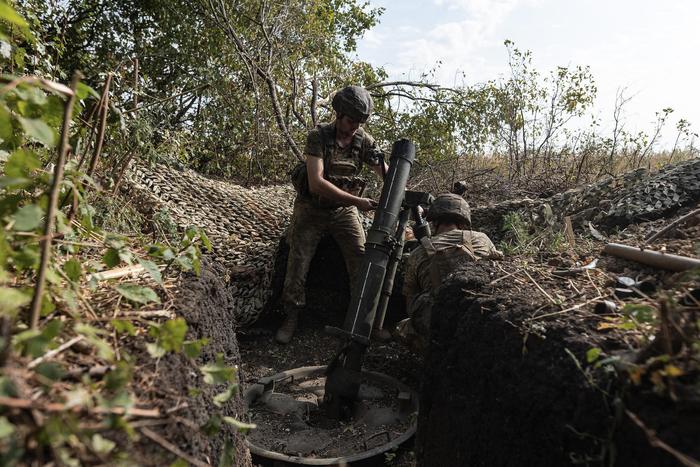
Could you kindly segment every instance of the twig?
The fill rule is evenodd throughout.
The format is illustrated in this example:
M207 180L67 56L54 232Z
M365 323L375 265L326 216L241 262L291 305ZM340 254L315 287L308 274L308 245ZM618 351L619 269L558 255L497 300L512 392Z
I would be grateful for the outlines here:
M27 366L28 369L32 369L47 359L51 358L57 355L68 348L84 339L84 336L77 336L63 344L57 348L48 352L42 356L37 358L30 362Z
M555 306L559 306L560 304L551 297L534 279L528 272L528 271L524 269L523 271L537 288L540 292L548 298Z
M672 222L654 234L646 238L643 244L645 246L649 244L659 237L663 235L671 230L686 220L695 216L700 215L700 208L695 210L694 210L687 214Z
M38 325L46 275L51 253L51 236L54 230L58 199L62 182L66 157L68 150L68 142L75 98L75 90L82 76L79 71L73 74L70 86L72 93L67 100L64 109L64 118L58 154L58 159L55 166L44 230L44 236L47 237L42 243L40 264L30 310L31 322L31 328L36 329Z
M0 396L0 406L3 406L20 409L41 410L49 412L66 412L70 411L79 412L85 412L89 414L103 414L126 415L147 418L161 418L161 412L157 409L148 409L115 407L109 408L101 407L89 408L84 406L76 407L66 407L66 405L61 403L40 403L27 399L23 399Z
M146 108L175 99L182 96L205 89L210 86L209 82L196 87L171 96L170 96L152 101L147 104L144 104L139 107L123 111L122 113L125 114L136 112L142 109Z
M517 273L517 271L513 271L513 272L508 273L505 275L491 281L488 285L493 285L500 281L512 276Z
M112 279L117 279L128 276L138 277L146 272L145 268L139 264L135 265L127 266L112 269L105 271L93 273L87 276L87 280L89 281L93 279L100 281Z
M159 317L170 318L173 316L173 312L168 310L146 310L148 311L128 312L124 312L119 315L119 319L140 318L148 318ZM115 317L96 317L90 321L112 321Z
M687 467L700 467L700 462L691 457L684 454L678 451L659 439L654 430L646 426L642 420L635 414L629 410L625 410L627 415L645 434L649 443L653 447L659 448L670 454L684 466Z
M87 176L92 177L96 168L97 163L102 150L104 139L107 116L109 112L109 91L112 79L112 73L109 73L106 80L103 91L103 98L101 111L99 114L100 119L98 129L97 138L93 155L88 168Z
M603 297L599 295L591 299L590 299L582 303L573 306L563 310L542 315L534 317L528 319L528 321L532 321L544 318L553 316L568 313L566 312L577 310L591 303L599 300L603 298Z
M181 410L189 407L188 403L186 402L181 402L172 407L171 408L166 410L166 414L171 414Z
M209 464L194 458L181 450L176 446L148 428L144 427L140 431L147 437L161 446L187 462L198 467L210 467Z

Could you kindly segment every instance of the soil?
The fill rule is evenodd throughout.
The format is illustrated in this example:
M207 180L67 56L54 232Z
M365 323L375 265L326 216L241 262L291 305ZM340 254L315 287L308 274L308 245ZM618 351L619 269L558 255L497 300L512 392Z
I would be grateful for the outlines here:
M588 240L570 251L555 255L542 254L534 263L524 258L507 258L504 262L474 264L453 276L440 290L433 311L432 337L426 360L423 387L416 445L419 465L431 466L456 465L485 466L560 465L679 466L679 457L653 445L653 437L684 455L700 459L700 428L697 423L700 411L697 395L698 372L691 366L686 377L673 381L675 395L646 379L633 385L623 364L647 361L645 356L661 354L650 339L641 332L610 325L620 314L596 308L592 299L601 294L620 305L627 303L655 303L665 296L679 298L677 286L684 279L692 290L699 282L677 274L659 271L626 260L600 255L603 243ZM690 256L697 255L698 226L687 226L658 241L652 248ZM617 275L646 281L654 286L647 297L624 297L615 293ZM632 245L639 244L644 236L673 220L669 219L632 226L610 240ZM586 263L599 256L598 267L583 275L556 277L551 271ZM596 348L616 363L597 367L587 363L587 351ZM644 424L646 433L633 418ZM674 319L683 323L682 313Z
M169 353L160 360L157 368L152 368L154 360L148 357L143 348L130 350L143 360L136 363L142 370L134 377L141 382L135 385L137 396L141 399L152 399L166 413L179 403L187 401L182 410L177 411L170 424L150 428L195 459L205 460L212 464L217 464L227 441L232 445L236 466L251 466L251 459L242 435L227 424L222 424L220 432L210 437L206 436L199 428L207 423L213 414L241 419L244 414L242 399L239 394L220 408L213 403L213 397L227 389L221 385L213 386L204 383L198 367L215 361L218 354L223 354L226 365L235 366L240 365L240 355L232 324L233 313L230 296L222 279L224 272L222 268L205 262L200 275L188 274L183 276L178 292L175 307L188 324L187 339L194 340L206 337L209 341L195 362L181 354ZM174 462L178 458L158 447L146 437L141 437L140 445L133 448L143 451L139 456L141 465L164 465ZM191 397L188 393L189 388L198 388L202 392L196 397ZM177 417L189 423L176 423Z
M346 457L362 453L394 440L404 434L416 420L407 413L401 413L396 395L397 388L367 379L363 380L360 390L360 402L353 420L341 421L328 416L322 405L325 379L322 369L307 377L297 378L276 384L273 392L256 401L250 408L251 420L258 427L249 436L250 441L262 448L292 456L311 458L323 458Z
M474 465L679 465L678 457L656 447L650 433L653 429L661 442L689 456L700 458L699 403L691 399L675 400L644 377L639 384L631 384L627 368L617 368L617 363L598 366L586 363L589 350L600 349L602 356L625 364L655 350L647 328L627 329L612 324L621 317L619 309L607 310L596 306L604 297L617 305L658 303L657 299L675 294L684 275L665 272L600 253L604 244L579 231L575 247L529 257L508 257L504 261L478 263L455 275L440 290L433 314L433 334L425 360L396 343L371 345L364 368L389 374L422 393L416 445L376 460L377 465L413 466ZM262 378L294 367L326 365L338 351L339 341L323 332L324 325L341 326L347 304L347 276L342 269L342 258L332 241L322 242L309 274L307 308L300 318L299 331L290 345L278 346L271 337L282 317L274 308L261 323L266 333L241 334L241 376L244 387ZM682 255L697 256L700 225L686 225L657 240L651 248ZM649 232L655 232L674 219L661 219L628 227L607 240L637 246ZM619 275L654 285L646 294L627 296L615 291ZM386 328L406 316L402 300L396 293L390 304ZM574 275L556 275L552 271L580 267L598 258L597 268ZM678 393L697 382L697 373L675 382ZM697 288L699 284L691 280L687 286ZM642 421L644 429L631 417Z
M239 333L241 360L240 375L244 389L257 382L261 378L299 367L328 365L343 345L338 339L324 332L325 325L342 327L349 298L348 278L343 266L343 260L337 245L330 239L325 239L321 243L311 266L307 283L307 307L301 315L297 332L289 345L275 344L273 334L283 317L278 310L274 310L262 319L255 331ZM422 358L396 342L382 343L373 342L365 356L364 369L379 372L394 377L414 390L418 390L422 369ZM411 462L406 464L405 459L413 457L410 451L401 450L373 460L378 465L394 465L415 465ZM391 299L386 321L387 327L405 317L403 302L398 295ZM366 438L359 434L355 439L348 438L347 448L352 451L357 449L352 446ZM344 452L345 448L331 451L336 445L327 447L328 452L349 455L353 452ZM279 278L275 283L280 288L282 282ZM280 256L285 257L284 247ZM257 462L265 462L261 459L253 460ZM285 264L278 259L277 264Z

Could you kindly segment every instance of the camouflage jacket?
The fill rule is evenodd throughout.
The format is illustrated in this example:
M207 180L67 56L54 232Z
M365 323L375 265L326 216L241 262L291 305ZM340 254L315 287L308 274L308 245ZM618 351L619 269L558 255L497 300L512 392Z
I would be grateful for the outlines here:
M375 139L361 128L358 129L350 144L345 149L338 146L335 136L335 125L331 124L322 124L308 133L304 152L307 157L313 157L324 158L324 178L346 192L356 195L360 195L364 188L365 182L359 177L363 164L377 165L378 161L375 156L377 149ZM319 205L325 207L337 207L335 203L317 195L312 195L312 199Z
M476 261L482 258L495 259L502 259L502 253L498 251L488 236L481 232L455 229L432 237L429 243L424 243L411 253L407 261L403 289L403 294L411 300L421 293L433 290L436 283L440 283L464 261Z

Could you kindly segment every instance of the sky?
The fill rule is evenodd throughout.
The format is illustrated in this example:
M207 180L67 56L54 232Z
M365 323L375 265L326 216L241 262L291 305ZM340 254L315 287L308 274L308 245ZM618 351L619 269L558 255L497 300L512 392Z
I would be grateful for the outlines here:
M436 78L442 85L473 84L508 75L507 52L503 44L506 39L513 41L518 49L532 51L534 66L543 74L559 66L589 65L599 92L592 112L601 120L603 132L611 132L616 94L622 88L631 99L625 106L624 115L628 131L652 131L656 112L668 107L674 108L662 138L664 146L672 145L675 135L675 124L681 118L689 120L695 133L700 133L700 0L391 0L369 0L371 6L385 8L379 24L366 33L358 45L357 58L385 68L391 79L404 78L415 79L441 62Z

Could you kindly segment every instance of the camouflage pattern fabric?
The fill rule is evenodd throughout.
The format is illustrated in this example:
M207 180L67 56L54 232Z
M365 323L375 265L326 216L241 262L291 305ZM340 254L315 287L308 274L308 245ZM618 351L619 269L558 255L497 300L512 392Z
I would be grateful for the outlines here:
M375 139L361 128L357 130L351 144L343 148L338 146L334 138L335 131L332 124L323 124L308 133L304 152L309 157L324 158L324 178L342 190L360 197L365 185L364 181L358 177L362 169L362 164L376 165L377 161L373 157L376 147ZM318 206L330 208L341 207L337 202L312 194L311 198ZM323 156L326 151L330 153ZM324 147L324 142L329 147Z
M474 231L456 229L432 237L430 242L432 246L422 245L412 252L407 261L403 292L408 301L408 310L409 318L399 323L397 327L397 335L412 346L420 350L426 346L430 328L431 312L433 302L432 293L438 283L442 282L450 273L455 271L464 261L474 261L483 258L499 259L504 256L484 233Z
M353 293L364 250L365 235L356 207L322 208L317 206L309 200L297 197L294 204L292 218L287 237L290 247L282 299L285 309L300 308L306 305L305 285L310 263L315 253L318 244L323 235L330 234L338 244L345 260L351 282L351 292Z
M477 231L455 229L432 237L430 241L437 252L444 250L446 254L458 255L459 251L452 247L459 247L464 249L468 252L467 256L471 255L476 258L501 258L502 256L487 235ZM425 247L421 245L411 253L407 261L403 290L403 294L409 298L433 289L433 283L431 279L431 265L432 259ZM443 270L442 274L446 275Z
M535 225L556 224L566 216L570 216L574 227L587 226L590 221L602 231L611 231L616 228L621 229L631 224L670 216L683 207L693 206L700 201L700 158L694 158L676 164L663 167L657 172L650 174L647 169L642 168L614 177L606 177L592 184L585 185L544 199L523 199L506 201L495 205L477 208L472 210L474 221L472 227L489 234L493 238L500 238L502 234L503 217L509 213L516 212L526 221Z

